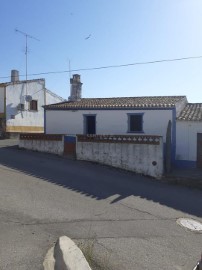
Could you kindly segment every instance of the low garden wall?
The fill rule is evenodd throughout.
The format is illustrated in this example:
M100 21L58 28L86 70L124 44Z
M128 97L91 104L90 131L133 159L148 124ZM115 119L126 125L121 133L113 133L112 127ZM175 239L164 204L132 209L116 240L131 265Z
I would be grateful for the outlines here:
M159 179L163 174L164 170L163 161L163 140L161 136L143 135L83 135L71 136L44 134L20 134L19 148L23 148L37 151L51 153L59 155L76 156L77 159L82 160L93 161L119 168L120 168L151 176Z
M77 135L76 153L77 159L84 160L93 161L112 166L132 171L157 178L160 178L163 174L163 140L161 136L135 135L133 136L127 135Z
M50 135L42 134L20 134L19 143L19 148L23 148L27 149L32 150L43 152L51 153L59 155L63 155L64 149L64 137L61 135L54 135L48 134Z

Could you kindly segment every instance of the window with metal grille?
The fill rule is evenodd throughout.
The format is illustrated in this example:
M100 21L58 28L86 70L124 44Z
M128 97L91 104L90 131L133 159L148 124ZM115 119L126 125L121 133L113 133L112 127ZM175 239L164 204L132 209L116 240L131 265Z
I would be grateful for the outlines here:
M23 103L19 103L17 107L17 110L24 110L25 108L24 109L24 104Z
M37 111L38 109L38 101L36 100L31 100L30 103L29 109L33 111Z
M128 117L128 132L143 132L143 113L131 114L129 112Z

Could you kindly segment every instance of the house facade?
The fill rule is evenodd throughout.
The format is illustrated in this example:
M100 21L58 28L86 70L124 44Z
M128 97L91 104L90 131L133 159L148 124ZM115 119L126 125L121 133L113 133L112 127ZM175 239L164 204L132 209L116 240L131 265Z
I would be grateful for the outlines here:
M187 103L186 105L177 118L177 130L176 134L177 136L176 141L177 139L176 152L176 165L180 167L202 168L202 103Z
M81 98L81 84L79 75L75 74L71 80L71 94L68 101L44 106L45 112L45 134L91 134L126 135L137 135L141 134L148 135L154 135L163 136L164 144L166 141L166 134L169 120L172 125L171 132L171 138L172 142L171 146L172 150L172 161L175 162L176 150L176 145L177 131L176 120L187 104L187 100L186 96L162 96L140 97L99 98Z
M0 134L5 133L9 134L14 133L24 133L28 132L35 133L40 133L44 132L44 111L42 106L53 103L64 101L64 99L58 96L52 92L46 89L44 79L38 79L22 81L19 80L19 75L18 71L13 70L11 74L11 81L4 83L0 83Z

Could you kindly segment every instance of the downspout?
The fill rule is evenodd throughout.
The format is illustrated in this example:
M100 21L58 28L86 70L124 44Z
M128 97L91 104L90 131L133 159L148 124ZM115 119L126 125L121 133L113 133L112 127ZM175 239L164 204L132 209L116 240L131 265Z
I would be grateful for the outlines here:
M44 105L46 105L46 91L47 93L45 86L44 88Z

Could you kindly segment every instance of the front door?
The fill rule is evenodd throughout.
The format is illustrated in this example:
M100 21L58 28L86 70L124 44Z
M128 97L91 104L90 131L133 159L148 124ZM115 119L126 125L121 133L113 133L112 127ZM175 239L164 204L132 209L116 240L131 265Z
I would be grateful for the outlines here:
M86 115L85 118L85 133L88 134L96 134L96 116L94 115Z
M202 133L197 133L197 166L198 168L202 168Z

